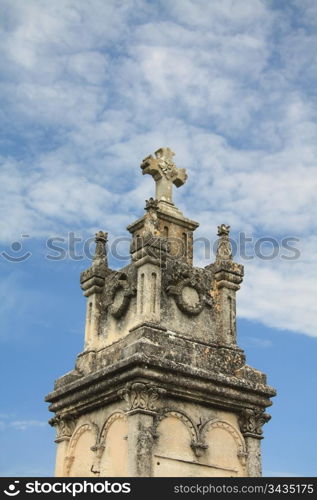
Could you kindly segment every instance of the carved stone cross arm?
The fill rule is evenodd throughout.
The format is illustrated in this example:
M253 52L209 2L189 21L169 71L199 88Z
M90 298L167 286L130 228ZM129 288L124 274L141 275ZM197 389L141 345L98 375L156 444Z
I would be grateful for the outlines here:
M155 157L150 155L143 160L141 164L142 174L150 174L154 179L156 183L156 199L166 201L172 203L172 190L173 184L177 187L182 186L186 181L187 177L186 170L182 168L178 168L173 161L174 152L169 149L171 148L160 148L154 153Z

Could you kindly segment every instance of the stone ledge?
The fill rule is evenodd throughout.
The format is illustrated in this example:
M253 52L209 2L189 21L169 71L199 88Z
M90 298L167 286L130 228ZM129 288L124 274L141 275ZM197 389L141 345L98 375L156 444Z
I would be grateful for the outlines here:
M108 404L119 399L118 390L127 382L139 377L143 378L160 386L165 389L171 397L181 398L201 404L213 405L219 408L241 409L247 406L259 406L265 408L271 405L269 398L275 395L275 390L271 387L258 384L252 384L234 377L229 377L208 373L203 370L190 368L170 361L160 360L139 354L135 354L130 358L117 363L91 375L84 377L80 380L69 384L47 395L46 401L51 402L50 411L70 411L78 413L83 413Z
M203 369L209 372L236 376L241 379L246 379L254 383L266 384L266 376L257 370L250 367L244 371L245 363L244 351L236 346L191 340L183 336L178 332L171 331L161 327L157 327L153 324L148 323L135 326L127 336L110 345L96 351L91 366L89 354L84 352L79 355L77 359L82 358L79 366L84 367L86 357L86 370L78 370L86 375L95 370L99 370L114 363L130 357L137 352L145 355L176 362L190 367ZM57 380L56 388L62 385Z

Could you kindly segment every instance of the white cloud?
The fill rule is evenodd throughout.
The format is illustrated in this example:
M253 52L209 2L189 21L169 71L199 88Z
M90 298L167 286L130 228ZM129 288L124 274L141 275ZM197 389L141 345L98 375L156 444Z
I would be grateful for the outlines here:
M107 76L107 59L105 55L94 51L88 51L75 54L67 58L67 70L71 76L80 78L82 80L90 84L96 85L101 84L106 80Z
M142 213L143 203L154 191L151 179L140 177L138 165L142 158L162 145L170 146L177 154L176 161L190 172L188 184L174 195L185 214L202 222L198 235L214 236L219 222L229 223L235 231L276 236L300 236L311 256L303 255L298 262L252 262L246 264L246 279L240 294L240 315L274 326L314 335L316 293L313 286L312 271L314 264L317 178L316 171L317 144L316 109L313 93L315 74L316 35L312 29L316 12L315 3L309 0L290 2L289 8L271 8L269 3L259 0L220 1L194 0L165 0L161 2L100 0L27 1L1 2L2 26L0 33L3 81L0 88L3 126L5 130L1 171L1 239L7 241L23 232L39 237L80 227L85 230L103 225L114 234L122 233L125 225ZM297 18L296 26L292 21L294 12Z
M18 420L8 421L6 418L6 421L1 421L0 424L0 430L5 430L9 428L12 428L23 431L30 429L28 428L41 427L45 427L48 425L47 422L45 422L37 420Z
M23 431L29 429L31 426L31 428L36 427L44 427L48 425L47 422L37 421L39 420L23 420L19 421L14 421L10 423L10 427Z
M265 265L257 263L253 264L249 263L246 267L246 276L238 297L238 311L241 317L260 321L269 326L297 332L300 331L312 336L317 336L316 326L317 314L315 305L316 301L315 282L317 275L313 260L307 264L294 261L290 263L268 261Z
M247 341L249 341L249 342L257 347L262 348L267 348L272 347L273 343L269 339L265 339L256 337L247 337Z

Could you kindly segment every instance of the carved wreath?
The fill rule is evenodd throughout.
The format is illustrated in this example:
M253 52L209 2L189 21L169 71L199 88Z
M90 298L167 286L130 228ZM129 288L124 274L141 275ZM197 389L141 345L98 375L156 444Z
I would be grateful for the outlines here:
M136 273L134 268L131 268L128 273L116 272L110 277L107 281L105 285L103 301L103 306L105 311L110 313L114 318L118 319L122 317L126 312L128 310L131 298L136 294ZM121 290L123 291L122 297L119 304L114 303L116 294Z
M192 315L196 315L200 314L204 307L204 296L202 292L200 287L197 282L193 282L189 277L179 283L177 286L169 286L167 290L169 294L174 296L177 305L181 311L187 314ZM186 286L193 289L197 292L198 296L198 303L192 306L185 301L183 297L183 291Z
M111 315L117 319L119 319L128 309L130 302L132 296L135 295L135 289L128 284L127 282L123 281L119 281L113 289L111 297L111 302L113 302L118 291L123 290L123 298L121 303L117 307L112 303L110 310Z
M207 270L195 268L185 263L169 261L165 275L165 286L166 292L174 297L176 304L181 311L188 315L194 316L200 314L204 308L205 304L208 307L212 307L212 298L209 293L211 286L211 273ZM183 291L186 286L196 291L198 298L198 302L194 305L189 304L183 297Z

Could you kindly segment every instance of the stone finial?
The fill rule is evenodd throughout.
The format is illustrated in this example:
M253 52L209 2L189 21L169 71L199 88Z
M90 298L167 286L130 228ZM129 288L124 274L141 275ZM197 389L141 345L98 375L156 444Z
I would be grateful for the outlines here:
M158 208L158 200L154 199L152 197L148 199L150 200L146 200L146 204L145 209L146 211L157 210Z
M95 255L94 254L92 265L87 269L81 273L80 278L81 287L85 296L87 297L93 294L102 292L104 284L106 272L107 272L108 266L106 247L108 233L100 231L95 234L95 240L96 244Z
M101 263L106 263L107 265L107 258L106 245L108 237L108 233L106 232L100 231L95 234L95 238L96 246L94 258L93 257L94 262Z
M230 226L223 224L221 224L218 228L218 233L217 233L219 237L216 256L216 260L231 260L232 258L232 249L229 237L230 230Z
M145 214L144 227L144 235L148 234L157 236L159 233L159 224L157 212L158 208L158 200L154 199L152 197L148 200L146 200L146 205L145 209L147 212L146 216Z
M217 235L220 236L229 236L230 231L230 227L229 225L221 224L222 225L218 226L218 231Z
M101 242L106 243L108 238L108 233L100 230L96 233L95 234L95 239L96 243Z
M156 197L158 201L164 201L172 203L172 186L174 183L176 187L182 186L186 181L187 177L186 170L182 168L178 168L173 161L173 156L176 154L169 148L160 148L154 153L155 157L151 155L147 156L141 163L142 174L151 174L156 183Z

